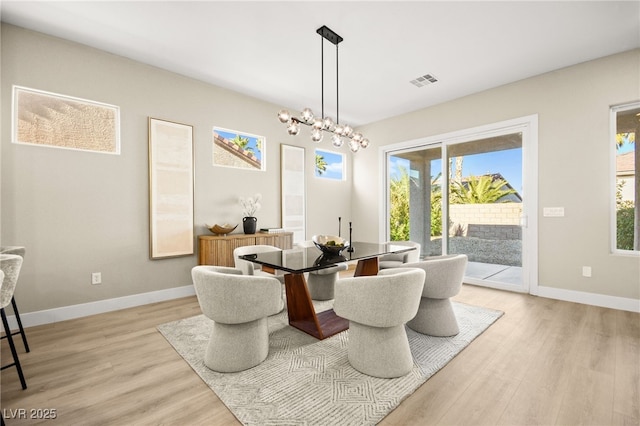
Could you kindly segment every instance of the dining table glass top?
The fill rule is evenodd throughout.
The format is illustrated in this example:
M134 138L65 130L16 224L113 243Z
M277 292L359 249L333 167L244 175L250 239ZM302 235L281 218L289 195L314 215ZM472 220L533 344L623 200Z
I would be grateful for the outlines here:
M392 253L400 253L416 249L415 248L406 246L396 245L392 243L377 243L353 242L350 247L344 249L339 255L324 253L316 247L302 247L285 250L242 255L241 259L257 263L278 270L290 273L301 273L328 268L339 263L370 258Z

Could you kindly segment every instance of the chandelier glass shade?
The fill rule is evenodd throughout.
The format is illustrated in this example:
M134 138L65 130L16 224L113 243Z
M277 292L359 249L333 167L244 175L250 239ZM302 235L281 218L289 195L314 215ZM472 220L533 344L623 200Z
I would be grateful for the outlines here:
M361 148L366 148L369 144L369 140L360 133L355 131L352 127L346 124L340 124L339 120L338 53L338 44L344 39L326 26L323 26L316 31L321 37L321 53L322 59L321 63L322 69L322 113L320 117L315 116L313 112L310 108L304 108L300 113L299 117L292 116L289 111L283 109L279 111L278 116L279 121L286 125L288 134L294 136L299 134L302 124L311 128L311 140L318 143L322 141L325 133L330 134L332 145L338 148L343 146L346 141L352 152L356 152ZM323 48L325 39L333 43L336 47L336 120L324 115L324 55Z

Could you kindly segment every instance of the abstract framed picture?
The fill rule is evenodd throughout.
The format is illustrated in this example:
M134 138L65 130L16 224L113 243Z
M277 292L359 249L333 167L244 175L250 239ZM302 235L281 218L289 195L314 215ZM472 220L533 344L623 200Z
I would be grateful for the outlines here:
M190 255L194 254L195 241L194 236L194 211L193 126L149 117L149 140L150 238L150 259L157 259Z
M305 148L281 144L281 198L282 226L286 231L293 232L293 244L306 240L306 209L305 186Z
M258 171L266 171L266 137L217 127L213 127L213 162L214 166L230 167Z
M336 152L320 149L315 149L315 167L314 176L318 178L343 181L346 179L345 166L345 158L344 154Z
M23 144L113 154L120 154L120 141L119 128L120 124L119 107L99 102L13 85L12 131L12 143Z

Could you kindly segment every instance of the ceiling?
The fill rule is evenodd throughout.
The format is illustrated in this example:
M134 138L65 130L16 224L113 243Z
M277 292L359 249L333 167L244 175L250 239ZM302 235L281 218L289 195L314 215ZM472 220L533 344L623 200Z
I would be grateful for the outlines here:
M2 21L84 44L297 110L309 106L319 115L321 108L321 38L315 30L325 24L345 39L339 46L340 121L357 126L444 102L532 76L608 55L640 47L640 1L534 1L530 2L440 1L343 1L337 2L275 1L123 2L106 1L38 2L4 0L0 4ZM325 41L325 114L335 118L335 46ZM419 88L409 82L426 74L432 74L439 81Z

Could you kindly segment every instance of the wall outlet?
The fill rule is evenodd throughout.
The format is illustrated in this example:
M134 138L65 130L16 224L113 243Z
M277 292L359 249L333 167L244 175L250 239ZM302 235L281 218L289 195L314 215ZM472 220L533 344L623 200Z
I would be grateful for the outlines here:
M99 272L95 272L91 274L91 283L94 285L101 284L101 273Z
M592 275L592 268L589 266L583 266L582 269L582 275L585 277L591 277Z

